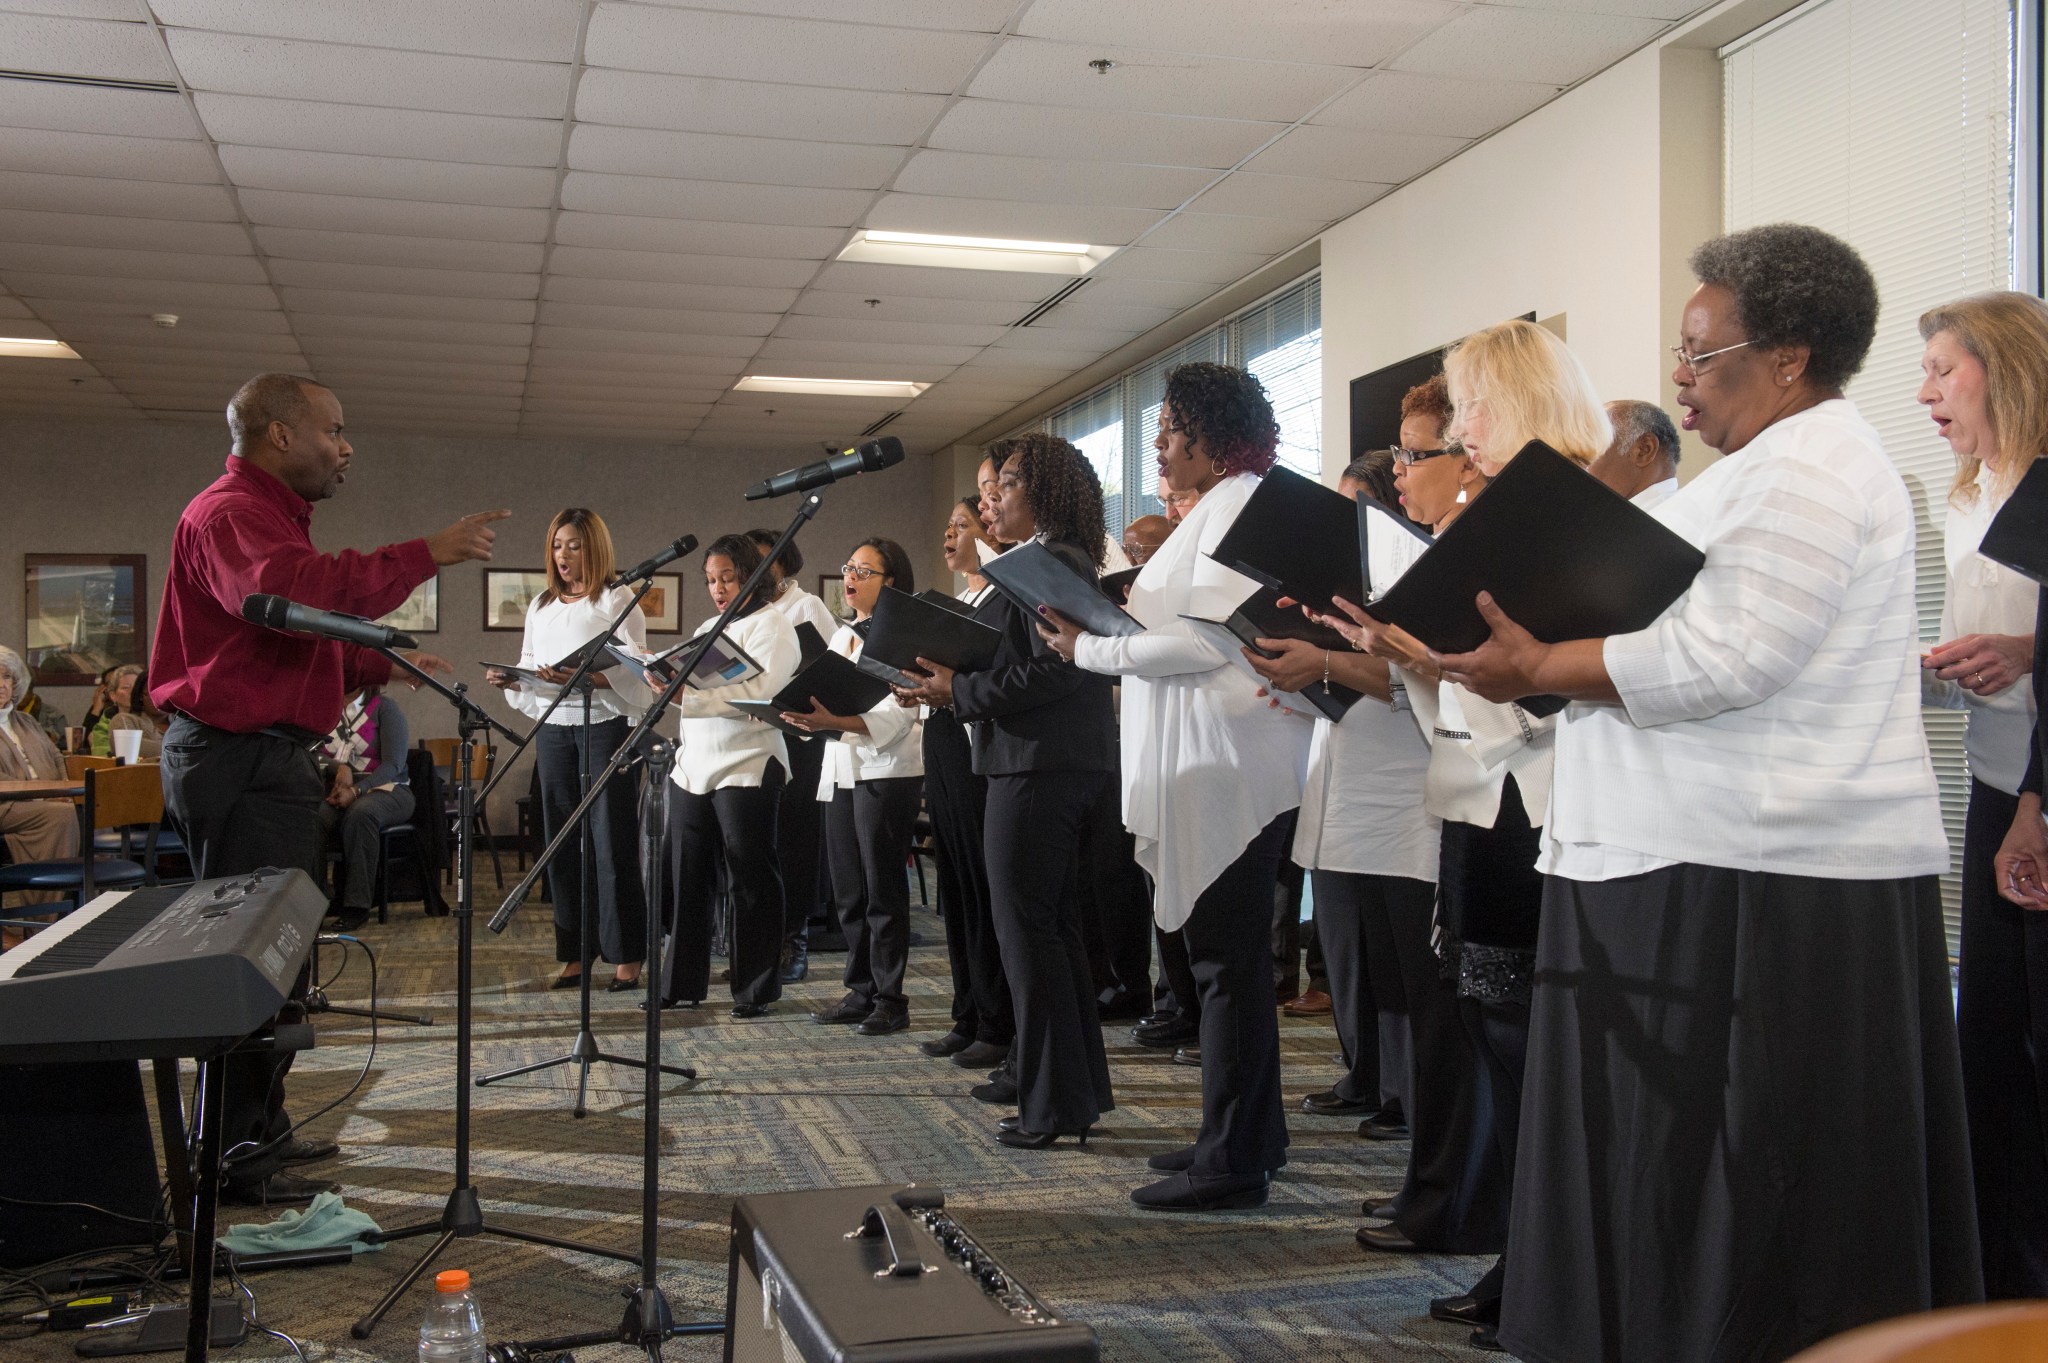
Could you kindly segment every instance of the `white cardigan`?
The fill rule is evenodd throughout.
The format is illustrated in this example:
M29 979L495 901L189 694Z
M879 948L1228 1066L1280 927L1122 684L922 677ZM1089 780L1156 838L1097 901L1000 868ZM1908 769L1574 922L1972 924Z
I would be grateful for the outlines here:
M851 789L857 782L924 775L919 710L899 705L892 693L865 714L868 733L844 732L834 735L838 741L826 744L817 793L818 801L830 803L838 789ZM864 642L851 626L842 626L831 636L828 647L850 659L859 659Z
M1979 474L1977 498L1967 506L1948 507L1944 548L1947 567L1947 584L1939 636L1942 642L1975 632L2025 636L2034 633L2039 588L2026 577L1976 552L1996 510L1993 474L1987 468ZM2027 676L1998 694L1981 698L1953 681L1940 681L1930 672L1922 674L1924 703L1967 712L1966 751L1971 777L2007 794L2016 794L2026 769L2035 722L2035 704L2031 679Z
M783 732L767 722L731 709L730 700L767 700L788 683L798 667L799 651L794 627L784 615L764 607L733 623L725 638L755 661L762 671L749 681L701 690L686 684L677 692L676 705L680 717L677 761L672 769L672 782L685 791L700 796L725 787L760 787L769 761L775 760L789 773L790 764ZM709 620L693 639L711 626Z
M1226 478L1202 498L1135 579L1127 610L1147 628L1141 635L1117 638L1081 635L1074 660L1085 670L1123 677L1120 725L1123 819L1136 840L1136 859L1155 882L1155 922L1169 932L1184 925L1198 897L1274 818L1300 804L1312 726L1271 706L1257 694L1258 681L1178 618L1183 612L1223 619L1259 585L1209 557L1259 482L1246 474Z
M620 584L572 602L536 598L528 606L518 665L526 669L554 665L596 637L632 596L634 590ZM628 669L614 665L605 675L610 685L590 692L591 722L600 724L620 716L637 722L653 699L652 690ZM524 682L503 692L508 703L522 714L538 719L561 688L544 682ZM647 656L644 615L637 606L614 636L624 650L641 657ZM576 725L582 721L582 701L573 696L561 704L548 719L549 725Z
M1891 879L1946 872L1950 856L1919 712L1913 504L1878 435L1849 402L1838 398L1781 420L1703 472L1654 514L1705 552L1706 563L1685 594L1650 628L1604 641L1604 662L1623 704L1572 704L1559 724L1555 783L1541 869L1574 879L1601 879L1679 863L1835 879Z

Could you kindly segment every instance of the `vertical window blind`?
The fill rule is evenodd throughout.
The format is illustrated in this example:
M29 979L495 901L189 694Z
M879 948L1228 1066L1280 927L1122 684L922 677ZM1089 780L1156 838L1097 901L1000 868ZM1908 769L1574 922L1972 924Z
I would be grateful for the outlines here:
M1838 235L1859 250L1877 279L1882 306L1875 343L1847 394L1880 432L1918 507L1917 594L1923 640L1935 640L1945 585L1942 531L1955 460L1915 399L1921 380L1918 318L1927 308L1968 294L2011 286L2013 227L2013 18L2009 0L1816 0L1722 50L1724 77L1724 211L1729 230L1782 221L1805 222ZM1925 716L1953 855L1960 858L1968 785L1960 712L1930 711ZM1954 949L1959 882L1953 871L1942 886Z

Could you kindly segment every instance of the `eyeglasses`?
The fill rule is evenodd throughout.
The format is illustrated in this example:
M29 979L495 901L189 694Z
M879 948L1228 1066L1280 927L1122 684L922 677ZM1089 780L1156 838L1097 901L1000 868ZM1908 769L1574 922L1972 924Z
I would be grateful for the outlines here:
M863 565L852 563L842 565L841 572L843 577L852 577L863 582L884 575L885 570L877 569Z
M1684 368L1696 379L1706 371L1708 361L1719 355L1748 346L1753 342L1746 340L1741 342L1697 355L1689 353L1682 344L1669 348L1680 367Z
M1412 449L1398 446L1389 447L1389 452L1398 467L1409 467L1416 463L1444 455L1464 453L1463 448L1454 442L1440 448L1427 450Z

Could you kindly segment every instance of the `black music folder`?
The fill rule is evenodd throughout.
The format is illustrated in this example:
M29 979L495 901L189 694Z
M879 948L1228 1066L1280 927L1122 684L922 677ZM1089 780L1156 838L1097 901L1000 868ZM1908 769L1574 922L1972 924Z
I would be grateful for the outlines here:
M855 666L895 686L915 686L920 678L906 675L904 669L915 669L916 659L923 657L958 671L981 671L992 665L1001 633L944 605L885 586L879 595L863 653Z
M994 586L1021 609L1036 618L1040 605L1048 605L1092 634L1119 637L1143 633L1144 627L1108 597L1098 587L1038 541L1029 541L984 562L981 572Z
M1554 643L1633 632L1650 626L1687 588L1705 561L1700 550L1547 445L1533 440L1370 608L1373 617L1398 625L1441 654L1475 650L1491 633L1474 601L1480 590L1490 592L1503 612L1544 642Z
M1119 606L1127 605L1130 591L1142 567L1132 567L1105 575L1100 580L1100 590Z
M2037 459L2015 488L2004 507L1997 513L1982 539L1978 553L2039 583L2048 583L2048 460Z
M1378 589L1373 584L1371 575L1373 555L1372 545L1403 533L1419 541L1426 546L1434 542L1434 537L1425 527L1411 520L1397 508L1391 508L1379 502L1368 494L1361 492L1356 501L1358 550L1361 566L1361 585L1366 594L1365 600L1353 600L1353 604L1364 607Z
M786 686L771 699L760 701L735 700L728 703L735 709L799 736L809 736L806 732L782 721L781 712L807 712L815 699L828 712L841 718L866 712L890 694L890 684L860 670L853 661L827 649L805 663Z
M917 598L960 615L971 617L975 612L974 607L957 597L935 589L926 589L915 594Z
M1358 510L1349 498L1289 469L1274 467L1255 490L1210 556L1218 562L1323 613L1333 613L1332 598L1340 595L1357 605L1365 602L1364 575L1358 556Z
M799 647L800 666L807 664L820 654L828 651L828 642L808 620L796 622L795 631Z
M1227 619L1219 621L1183 613L1182 618L1226 652L1241 647L1264 658L1276 655L1258 646L1255 641L1260 638L1300 640L1327 651L1349 653L1352 645L1336 630L1306 618L1299 606L1279 607L1280 591L1265 587L1241 603ZM1352 705L1363 697L1363 693L1332 681L1326 690L1319 680L1297 695L1333 722L1339 721Z

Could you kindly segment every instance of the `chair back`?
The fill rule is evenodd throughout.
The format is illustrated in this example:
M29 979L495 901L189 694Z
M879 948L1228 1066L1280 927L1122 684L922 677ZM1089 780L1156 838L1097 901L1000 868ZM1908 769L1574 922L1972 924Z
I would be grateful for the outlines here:
M427 738L419 740L419 747L432 755L434 764L445 783L452 785L456 776L456 763L461 740L456 738ZM472 742L471 762L473 779L480 785L489 779L496 752L495 746Z
M93 830L139 826L153 827L162 821L165 811L160 768L154 763L122 767L88 768L83 772L85 819Z
M97 756L88 754L67 754L65 758L67 776L74 781L82 781L87 770L103 770L116 768L118 764L114 758Z
M2018 1360L2048 1358L2048 1301L1956 1307L1908 1316L1855 1329L1801 1352L1787 1363L2014 1363Z

